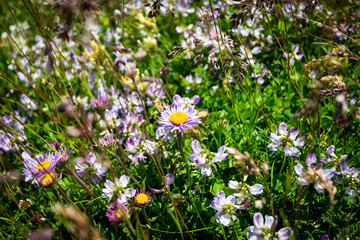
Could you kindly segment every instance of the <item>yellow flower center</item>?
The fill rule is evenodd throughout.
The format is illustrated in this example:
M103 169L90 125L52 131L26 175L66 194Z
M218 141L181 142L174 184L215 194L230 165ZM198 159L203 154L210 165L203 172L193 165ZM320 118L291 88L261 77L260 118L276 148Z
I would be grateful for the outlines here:
M187 122L189 117L185 113L177 111L178 112L174 112L170 115L170 119L169 119L172 124L173 122L173 124L178 126L179 125Z
M48 186L52 184L54 182L55 178L55 174L53 173L48 173L44 174L41 178L40 181L43 186Z
M199 111L198 114L200 117L207 117L208 113L207 111Z
M123 215L120 209L118 209L113 212L113 216L115 219L122 220L123 219Z
M136 196L136 200L138 204L145 204L149 199L149 198L146 194L142 193L140 193Z
M40 172L41 170L49 168L51 163L51 160L47 159L45 159L45 160L37 165L33 170L37 172Z

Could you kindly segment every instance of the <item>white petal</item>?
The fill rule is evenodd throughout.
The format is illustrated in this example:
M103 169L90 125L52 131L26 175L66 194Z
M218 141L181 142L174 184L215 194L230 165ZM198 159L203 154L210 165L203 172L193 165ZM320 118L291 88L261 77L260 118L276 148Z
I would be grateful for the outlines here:
M252 186L251 185L250 190L249 188L251 194L255 196L256 196L260 195L263 191L263 187L264 189L263 185L259 184L256 184Z
M128 184L129 182L129 176L123 175L119 178L121 179L118 179L117 184L120 185L125 188Z

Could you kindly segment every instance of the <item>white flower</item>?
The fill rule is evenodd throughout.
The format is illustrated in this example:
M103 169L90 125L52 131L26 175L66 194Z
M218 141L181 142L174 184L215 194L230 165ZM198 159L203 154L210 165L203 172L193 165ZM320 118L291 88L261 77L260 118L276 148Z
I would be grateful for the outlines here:
M126 188L129 182L129 177L125 175L122 175L119 179L115 178L114 184L111 180L106 180L105 185L104 184L105 188L101 191L105 194L105 198L109 198L109 201L113 198L114 194L117 196L120 203L126 205L128 202L128 198L131 198L135 196L136 192L136 190L132 188Z

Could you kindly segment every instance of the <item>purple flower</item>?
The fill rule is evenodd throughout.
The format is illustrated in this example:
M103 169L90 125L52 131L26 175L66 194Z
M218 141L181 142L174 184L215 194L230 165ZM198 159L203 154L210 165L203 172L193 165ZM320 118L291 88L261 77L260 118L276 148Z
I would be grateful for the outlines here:
M281 228L274 237L273 235L273 231L276 227L277 223L277 216L274 217L266 215L265 218L265 224L264 221L263 216L259 213L255 213L253 217L253 220L254 226L250 226L247 230L248 230L247 235L251 240L270 240L277 235L276 239L281 240L290 240L293 233L292 229L288 227Z
M106 217L112 222L124 222L126 217L127 219L130 215L130 213L127 207L122 204L118 201L115 202L110 204L110 206L108 210L107 209Z
M321 235L321 240L330 240L329 236L326 234L322 236Z
M349 168L347 161L342 161L340 164L340 175L341 175L348 178L352 182L359 182L359 179L358 181L357 177L360 171L354 168L355 167ZM352 196L357 196L357 194L356 189L354 189L350 186L345 189L346 194Z
M323 193L324 187L317 181L319 181L319 177L323 178L323 180L328 181L333 177L335 173L334 170L330 169L324 169L322 166L322 161L318 165L316 155L315 153L309 153L306 158L306 164L308 167L308 169L306 169L300 164L298 164L294 167L296 174L300 176L296 179L298 180L300 185L307 185L310 183L303 177L307 176L312 180L310 181L315 183L314 187L319 194Z
M23 104L26 110L30 111L38 109L37 108L37 106L34 101L33 101L24 94L22 94L21 97L21 101Z
M115 143L115 140L112 133L108 135L107 136L100 139L99 141L103 148L106 148Z
M207 177L211 175L212 171L211 166L212 165L216 162L222 161L227 159L228 155L226 154L225 153L226 148L223 146L219 148L217 153L206 153L204 149L203 151L200 144L197 140L193 140L191 144L191 147L193 152L189 154L189 159L194 163L190 163L194 166L196 166L196 169L200 169L202 175L207 176Z
M257 196L263 193L263 185L259 184L254 184L253 186L249 186L245 181L246 181L246 178L244 178L244 182L230 181L229 180L228 187L236 191L233 195L240 198L241 202L248 194L249 196L249 193L255 196Z
M161 112L161 116L159 117L159 121L162 126L168 129L172 132L177 131L181 132L183 130L189 129L200 124L200 120L196 110L192 107L188 106L186 107L182 105L176 105L174 104L172 105Z
M226 197L224 192L225 191L221 190L212 201L210 205L210 207L218 211L216 214L214 218L215 218L216 222L220 223L225 226L229 225L231 221L231 219L237 219L234 215L235 210L238 209L246 209L248 205L244 204L245 205L235 205L236 201L236 198L232 195Z
M168 186L174 183L175 177L173 174L169 173L165 175L164 180L166 186ZM156 189L152 188L149 190L154 193L160 193L164 191L164 188L160 189Z
M108 98L105 94L98 96L98 99L92 98L90 101L94 109L106 108L108 105Z
M137 138L133 137L129 137L126 141L126 150L133 154L134 155L129 155L129 159L133 161L133 165L137 165L138 161L143 161L147 159L148 159L147 155L151 155L157 152L156 144L152 141L147 139L144 140L140 134Z
M347 161L342 161L340 164L340 173L343 177L344 176L352 178L356 178L358 176L359 170L358 170L353 167L351 168L350 169L348 164Z
M190 99L186 97L182 98L181 96L177 95L176 94L173 98L173 104L178 105L182 105L186 107L194 105L197 105L200 101L200 97L197 95L193 96L192 99Z
M291 128L287 131L287 126L284 122L279 125L279 131L275 129L274 133L270 133L269 136L272 142L272 143L268 145L269 150L272 151L276 151L280 148L283 148L284 151L286 156L297 157L299 157L301 153L296 147L300 147L304 147L305 136L297 138L298 133L298 129L296 128ZM292 147L293 144L295 147Z
M103 167L100 163L96 162L96 157L94 153L90 152L87 156L85 160L85 163L77 164L76 163L75 168L79 171L75 171L78 176L83 176L90 180L95 184L99 184L100 182L100 178L102 178L105 174L107 170L107 168Z
M69 157L72 151L72 148L69 152L69 150L66 146L65 148L60 147L59 151L58 155L59 153L59 162L63 162L67 160Z
M58 163L60 159L60 154L48 153L46 155L40 154L35 157L35 159L31 157L27 152L23 152L22 155L23 161L25 168L22 173L25 175L25 182L32 181L32 183L40 184L43 186L47 186L51 184L56 177L56 174L54 170L55 167Z
M131 198L135 196L136 192L136 190L132 188L126 188L130 180L128 176L124 175L122 175L118 180L116 177L114 182L107 180L106 181L104 186L106 187L102 190L103 194L104 192L105 198L109 198L109 202L113 197L113 196L117 196L117 200L122 204L126 205L128 202L128 198Z

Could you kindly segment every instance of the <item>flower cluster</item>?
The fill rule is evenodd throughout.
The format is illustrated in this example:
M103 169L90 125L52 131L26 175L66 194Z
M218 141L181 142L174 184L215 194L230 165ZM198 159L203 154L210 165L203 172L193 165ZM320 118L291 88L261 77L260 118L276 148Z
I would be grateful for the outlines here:
M263 216L259 213L255 213L253 217L253 222L254 226L250 226L247 230L248 230L247 235L251 240L270 240L274 239L283 240L289 240L293 234L293 232L291 228L287 227L282 228L274 234L277 224L277 216L274 217L266 215L265 218L265 224L264 221Z
M207 152L203 149L202 148L200 144L197 140L192 140L191 145L192 153L190 153L189 158L192 162L191 164L197 168L195 169L200 169L202 175L207 176L207 177L211 175L212 171L212 170L211 166L216 162L222 161L227 159L228 156L229 155L225 154L226 149L224 145L219 148L217 153L209 152Z
M269 136L272 142L272 143L268 145L269 150L273 151L277 151L281 147L285 153L285 156L298 157L299 157L301 153L296 147L304 147L305 136L297 138L298 132L299 132L297 128L291 128L287 131L287 126L284 122L279 125L279 130L275 129L275 133L270 133ZM295 147L292 146L294 145Z
M247 209L248 205L247 204L237 205L236 202L237 202L235 196L231 195L226 197L226 196L223 190L221 190L212 201L210 205L210 207L218 211L215 216L215 220L225 226L229 225L231 221L236 219L236 217L234 213L237 209L239 210L243 210Z
M76 170L77 169L76 173L78 176L82 176L86 178L89 182L91 180L94 184L98 184L100 183L100 179L104 176L107 170L107 168L103 167L100 162L96 162L96 155L92 152L90 152L87 156L84 163L79 163L75 165Z

